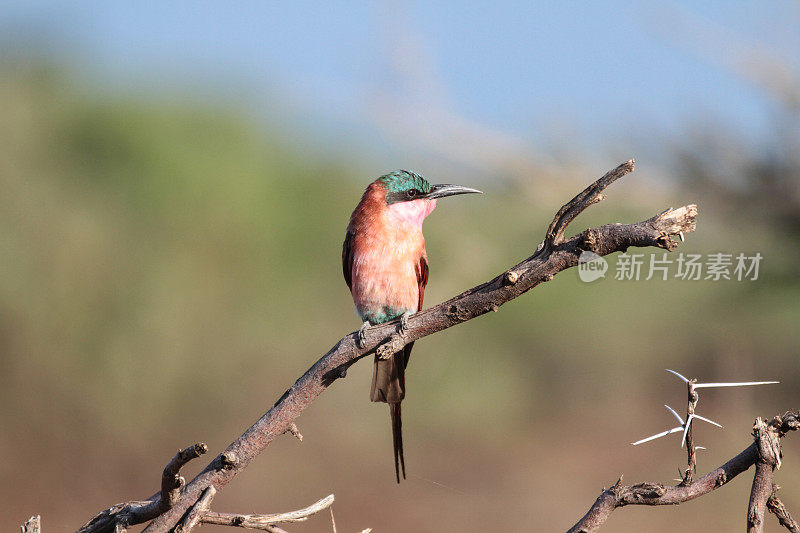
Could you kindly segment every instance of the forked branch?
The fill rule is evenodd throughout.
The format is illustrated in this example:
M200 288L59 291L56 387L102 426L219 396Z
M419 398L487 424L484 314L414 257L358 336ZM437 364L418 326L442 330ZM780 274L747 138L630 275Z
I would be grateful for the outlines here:
M203 443L199 443L179 451L169 462L162 473L161 491L145 501L132 501L118 504L102 511L79 529L77 533L90 533L116 531L124 531L127 527L149 521L170 509L179 499L181 490L185 484L184 478L179 475L180 469L191 460L207 453L208 447Z
M547 231L544 243L544 249L550 249L564 242L564 232L569 224L582 212L592 204L602 201L606 197L600 193L616 180L633 171L634 167L634 160L629 160L610 171L576 196L559 210Z
M591 533L597 531L605 522L616 508L628 505L676 505L702 496L726 484L739 474L745 471L755 464L774 465L779 464L780 450L779 439L789 432L800 428L800 413L788 412L782 416L776 416L767 424L757 418L754 430L754 442L739 454L721 466L689 484L680 483L674 486L667 486L657 483L641 483L629 486L621 486L621 479L612 487L604 490L586 514L567 533ZM760 479L758 472L752 489L748 514L748 531L760 531L763 523L764 509L759 502L766 503L774 491L771 486L772 469L770 465L768 480L770 484L764 485L763 472Z
M367 328L362 349L357 346L355 332L343 337L285 392L273 407L211 463L183 489L177 502L153 520L147 528L147 532L166 532L174 528L210 487L219 490L228 483L274 440L289 429L292 423L328 386L345 375L347 368L363 357L378 352L396 352L406 344L493 311L544 282L552 280L557 273L576 265L583 251L591 251L601 256L626 250L630 247L656 247L672 251L679 244L671 237L694 231L697 208L693 205L667 210L649 219L633 224L611 224L589 229L568 239L563 238L567 227L583 210L605 198L602 193L610 184L633 170L635 164L631 159L603 176L561 208L550 225L540 246L531 256L492 279L432 308L415 313L408 321L408 328L402 336L398 331L398 321ZM91 531L112 531L107 528L96 528Z

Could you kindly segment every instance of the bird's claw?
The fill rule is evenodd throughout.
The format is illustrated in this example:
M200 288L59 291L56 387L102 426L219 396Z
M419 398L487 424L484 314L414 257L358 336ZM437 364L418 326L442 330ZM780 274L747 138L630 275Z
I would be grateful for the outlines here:
M400 333L405 334L409 328L409 317L414 313L407 311L401 315L400 320Z
M370 327L370 323L368 321L364 321L358 331L356 335L356 344L359 349L363 349L366 341L366 329Z

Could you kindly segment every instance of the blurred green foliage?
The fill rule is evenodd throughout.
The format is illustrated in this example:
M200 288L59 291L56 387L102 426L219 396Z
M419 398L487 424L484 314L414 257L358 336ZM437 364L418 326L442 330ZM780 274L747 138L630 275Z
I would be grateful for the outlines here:
M340 247L349 214L372 176L357 175L358 157L350 167L285 140L279 123L264 125L240 107L161 98L156 94L95 94L51 66L5 65L0 72L0 448L3 457L1 498L16 512L0 513L4 530L36 512L72 528L103 506L152 493L159 470L174 449L204 438L218 450L261 414L318 357L358 323L340 269ZM581 283L573 269L488 316L421 341L411 362L406 413L409 471L424 480L404 489L405 508L422 513L431 500L444 507L448 525L469 525L478 510L508 510L504 524L512 529L532 511L530 498L546 475L579 484L587 508L601 484L611 482L624 466L627 474L669 478L683 459L677 443L632 451L626 443L657 431L671 420L659 407L667 400L681 406L682 393L663 368L712 380L781 379L784 385L767 390L707 394L704 414L726 424L726 432L702 438L717 462L746 444L751 418L796 406L800 374L797 358L800 312L794 232L751 212L717 210L716 191L672 184L653 185L639 172L612 186L608 200L573 223L574 233L591 224L644 219L668 205L700 204L698 232L687 237L685 252L760 252L764 257L758 282L616 281ZM230 510L267 512L262 500L295 507L336 488L337 508L352 527L409 524L432 531L442 530L414 515L365 508L374 483L391 482L389 424L384 408L368 403L369 363L362 363L327 393L298 423L310 439L298 452L278 443L259 468L230 493ZM431 273L425 304L433 305L491 277L532 252L558 205L539 203L534 176L529 182L476 183L488 192L484 197L444 201L426 224ZM607 169L598 167L583 175L564 178L563 201ZM580 517L585 507L580 502L541 522L557 529ZM290 474L297 485L280 495L259 484L264 477ZM609 468L587 467L600 441ZM544 436L556 431L564 441L555 457ZM554 459L584 470L547 471ZM792 454L784 467L797 475L799 453ZM428 476L458 489L442 491ZM558 486L544 501L559 501ZM800 496L800 487L786 487L790 496Z

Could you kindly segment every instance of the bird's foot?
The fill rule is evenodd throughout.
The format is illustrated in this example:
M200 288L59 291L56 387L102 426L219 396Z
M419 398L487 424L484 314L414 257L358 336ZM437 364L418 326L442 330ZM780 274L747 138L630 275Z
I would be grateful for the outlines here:
M401 315L400 320L400 329L399 333L403 336L409 328L409 324L408 322L413 313L408 310Z
M369 321L364 321L361 326L357 333L356 338L356 344L359 349L363 348L366 341L366 330L371 325Z

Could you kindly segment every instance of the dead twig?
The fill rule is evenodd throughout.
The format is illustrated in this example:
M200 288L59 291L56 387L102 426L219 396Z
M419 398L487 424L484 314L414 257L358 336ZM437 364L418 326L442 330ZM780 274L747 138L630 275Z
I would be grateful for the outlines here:
M606 198L600 193L616 180L633 171L635 161L629 160L610 171L576 196L559 210L547 231L544 243L544 248L549 249L564 242L564 232L569 224L582 212L591 205Z
M772 484L772 492L766 504L769 511L773 513L778 519L780 524L792 533L800 533L800 526L794 519L788 511L783 503L777 495L780 488L777 484Z
M102 511L79 529L77 533L108 533L112 532L120 533L130 526L146 522L154 518L172 507L179 499L181 490L185 484L185 480L179 476L180 469L192 459L199 457L207 452L207 446L203 443L199 443L179 451L169 462L163 471L161 483L162 491L144 501L135 501L120 503Z
M307 520L310 516L330 507L334 502L334 495L332 494L305 508L299 510L282 513L272 514L238 514L209 512L205 514L201 520L203 523L219 525L236 526L251 529L257 529L270 531L269 527L275 524L285 522L299 522Z
M303 438L303 436L300 432L296 424L294 423L290 423L286 431L296 438L300 441L302 442Z
M180 451L169 461L162 474L161 497L159 501L162 511L169 509L178 501L181 490L185 484L185 479L179 475L180 469L191 460L199 457L208 451L206 443L198 443Z
M621 486L621 479L612 487L604 490L586 514L570 529L568 533L591 533L597 531L605 522L616 508L628 505L676 505L702 496L724 485L738 475L760 461L762 450L775 450L774 443L789 432L800 428L800 413L788 412L782 416L777 416L765 425L765 429L756 435L753 443L736 456L721 466L689 484L680 483L674 486L667 486L657 483L641 483L630 486ZM779 445L775 457L779 457Z
M561 271L577 265L583 251L591 251L600 256L627 250L630 246L643 247L652 246L668 250L674 250L679 244L671 238L696 230L697 207L693 205L667 210L649 219L633 224L610 224L588 229L569 239L564 238L566 228L583 210L605 198L602 193L612 182L633 171L634 163L631 159L607 173L560 209L547 230L542 246L528 258L492 279L432 308L415 313L410 319L403 335L397 334L398 322L392 322L368 328L361 349L356 344L356 332L351 333L340 340L292 385L269 410L184 488L177 503L154 519L147 532L166 532L173 529L209 486L219 489L228 483L275 439L285 432L299 415L306 409L334 382L344 376L348 367L367 355L384 352L397 352L406 344L498 309L505 303L550 280ZM223 458L235 457L233 464Z

